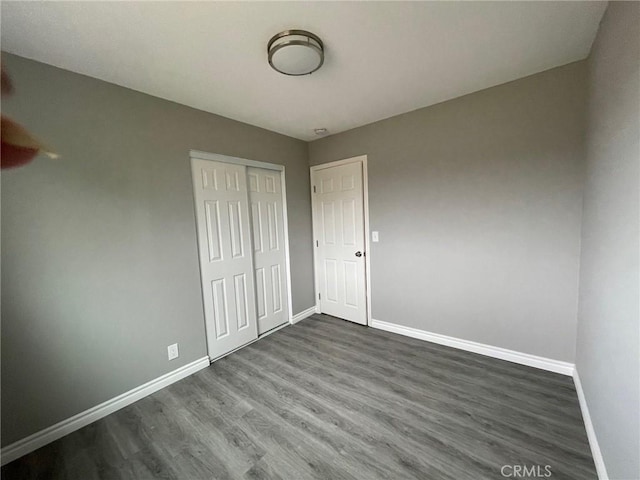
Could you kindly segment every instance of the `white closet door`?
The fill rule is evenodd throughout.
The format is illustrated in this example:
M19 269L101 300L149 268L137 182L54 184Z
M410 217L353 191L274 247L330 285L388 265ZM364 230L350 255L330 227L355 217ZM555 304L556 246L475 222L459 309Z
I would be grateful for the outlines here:
M209 358L215 359L257 338L257 331L250 220L248 204L246 166L193 159L192 168L197 220L198 240Z
M247 171L249 195L252 223L258 323L259 335L288 321L289 315L287 297L287 285L285 243L283 209L283 200L280 171L249 167Z

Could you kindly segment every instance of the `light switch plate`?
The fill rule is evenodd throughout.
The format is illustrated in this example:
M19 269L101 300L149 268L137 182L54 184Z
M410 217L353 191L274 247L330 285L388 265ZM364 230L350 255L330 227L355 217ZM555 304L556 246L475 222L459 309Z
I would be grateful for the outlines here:
M172 360L179 357L179 352L177 343L170 345L167 347L168 355L168 360Z
M377 231L372 231L372 241L374 242L378 242L379 240L379 232Z

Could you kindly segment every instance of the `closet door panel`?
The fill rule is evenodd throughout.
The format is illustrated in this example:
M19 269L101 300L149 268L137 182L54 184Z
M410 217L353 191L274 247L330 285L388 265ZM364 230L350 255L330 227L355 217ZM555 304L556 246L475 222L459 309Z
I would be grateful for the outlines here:
M247 171L250 207L252 215L254 264L257 288L258 318L258 332L261 334L288 321L289 317L287 295L288 289L286 271L286 259L284 230L283 197L280 172L261 168L249 167Z
M252 233L247 187L247 167L241 165L193 159L192 164L198 240L207 340L210 359L215 359L257 338L258 332L256 309L256 298L253 259Z

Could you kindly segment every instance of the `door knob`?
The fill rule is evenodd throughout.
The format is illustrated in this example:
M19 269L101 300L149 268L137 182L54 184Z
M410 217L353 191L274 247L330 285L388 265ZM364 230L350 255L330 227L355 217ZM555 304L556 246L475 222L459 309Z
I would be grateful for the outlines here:
M355 253L356 258L357 257L361 257L362 256L362 252L359 251Z

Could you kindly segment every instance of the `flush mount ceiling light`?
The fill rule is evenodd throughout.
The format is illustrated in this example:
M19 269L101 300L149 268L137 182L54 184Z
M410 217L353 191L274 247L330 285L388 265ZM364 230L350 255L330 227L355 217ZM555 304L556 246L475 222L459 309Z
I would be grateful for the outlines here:
M283 31L272 37L268 44L268 60L270 65L277 71L286 75L297 76L305 75L313 73L322 66L324 59L324 53L323 42L319 37L308 31L295 29Z

